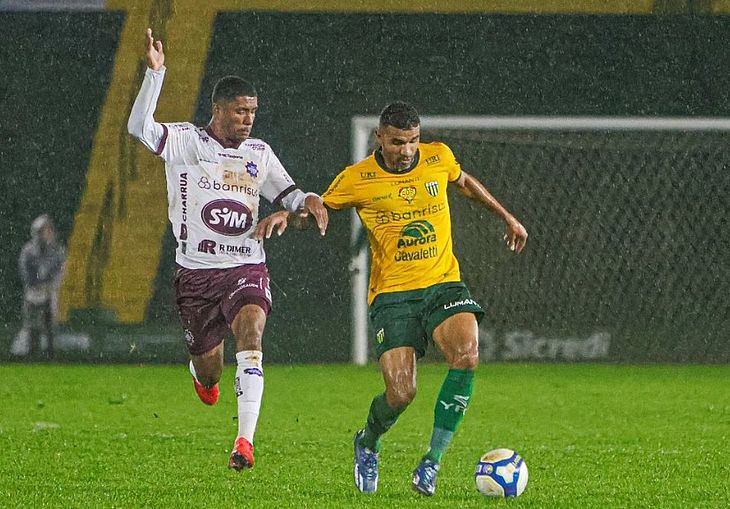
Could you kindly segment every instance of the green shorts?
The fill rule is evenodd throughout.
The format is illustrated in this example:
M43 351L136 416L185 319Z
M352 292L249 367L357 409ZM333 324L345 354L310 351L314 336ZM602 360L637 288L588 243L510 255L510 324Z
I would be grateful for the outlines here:
M480 305L472 299L469 291L463 282L437 284L424 289L384 293L378 295L371 304L369 313L375 332L375 348L378 359L386 351L397 347L408 346L415 348L418 359L426 353L428 342L432 337L434 329L447 318L458 313L469 312L474 314L478 322L483 318L484 312Z

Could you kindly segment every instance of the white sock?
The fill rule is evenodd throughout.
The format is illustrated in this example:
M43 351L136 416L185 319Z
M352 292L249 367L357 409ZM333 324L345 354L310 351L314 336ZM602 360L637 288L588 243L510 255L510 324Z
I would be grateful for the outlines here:
M190 360L189 365L189 370L191 374L195 379L195 380L199 382L198 378L197 377L196 371L194 366L192 360Z
M262 365L262 351L242 351L236 353L237 367L234 388L236 394L238 406L238 436L243 436L252 444L261 405L264 383Z

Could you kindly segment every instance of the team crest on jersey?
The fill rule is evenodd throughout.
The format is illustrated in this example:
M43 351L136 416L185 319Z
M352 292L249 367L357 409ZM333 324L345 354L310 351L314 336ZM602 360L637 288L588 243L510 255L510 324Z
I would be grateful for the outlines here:
M411 204L417 194L417 190L415 186L406 186L399 189L398 196L409 204Z
M425 183L425 187L428 193L432 196L437 196L439 192L439 186L437 181L433 181Z
M250 161L246 163L245 167L247 172L251 177L256 178L258 175L258 170L257 165L252 161Z
M378 344L382 344L384 341L384 329L382 328L378 330L376 334L376 340Z

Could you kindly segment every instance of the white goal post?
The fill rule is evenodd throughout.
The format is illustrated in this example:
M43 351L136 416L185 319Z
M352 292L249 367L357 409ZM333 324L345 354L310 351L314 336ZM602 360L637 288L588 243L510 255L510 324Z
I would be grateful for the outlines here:
M421 124L424 129L506 130L569 131L730 131L730 118L678 117L590 117L572 116L556 117L536 116L446 116L421 116ZM352 256L350 266L351 275L352 363L364 366L368 361L368 244L363 237L363 228L357 215L353 209L352 215L351 238ZM353 163L360 161L369 155L373 130L378 126L378 116L357 115L351 118L351 151Z

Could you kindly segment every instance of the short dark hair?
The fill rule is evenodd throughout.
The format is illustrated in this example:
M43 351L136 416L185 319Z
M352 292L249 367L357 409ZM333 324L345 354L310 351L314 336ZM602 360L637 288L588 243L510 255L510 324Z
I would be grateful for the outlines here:
M240 96L247 97L257 97L257 92L253 84L237 76L232 75L223 77L215 84L212 95L212 103L228 102Z
M409 104L402 101L396 101L385 106L380 115L379 127L391 126L403 130L408 130L420 126L420 119L417 110Z

